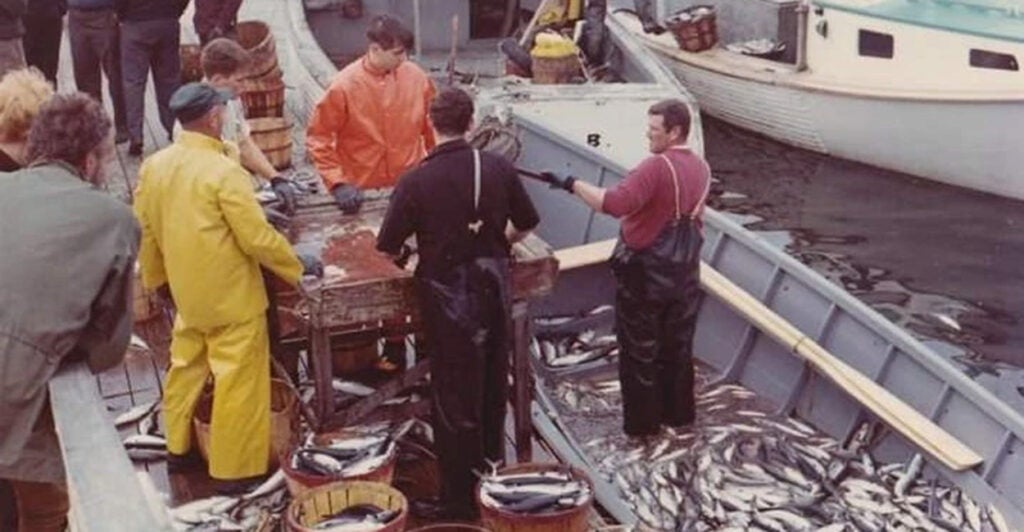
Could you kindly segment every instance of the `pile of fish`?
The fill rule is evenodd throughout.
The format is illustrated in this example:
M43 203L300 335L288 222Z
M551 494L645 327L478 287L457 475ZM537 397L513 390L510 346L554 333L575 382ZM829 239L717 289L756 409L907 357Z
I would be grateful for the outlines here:
M333 437L325 441L310 435L305 442L294 450L290 457L292 469L311 475L338 478L346 478L367 474L381 467L395 456L396 448L396 440L402 437L412 426L414 421L410 420L393 429L385 424L347 429L345 437Z
M196 532L268 530L280 522L280 516L289 502L283 471L279 470L248 494L239 497L217 496L192 501L170 510L174 529L180 531Z
M400 510L387 510L372 504L359 504L344 508L339 512L329 516L310 528L319 531L342 532L373 531L381 529L400 514Z
M591 490L588 483L574 478L570 472L559 470L545 470L534 472L499 474L493 471L489 475L482 477L479 489L481 502L490 507L516 513L533 514L552 512L580 506L589 502L591 498Z
M555 390L566 410L562 417L576 433L594 436L582 446L599 473L616 486L644 525L659 530L739 530L758 529L774 531L825 530L830 532L900 530L1010 531L1002 515L993 506L981 507L958 489L921 476L924 460L918 454L905 463L877 464L870 453L876 425L864 423L846 446L796 419L767 413L753 392L736 385L719 385L698 393L698 419L695 426L677 430L666 428L656 437L641 439L621 436L621 419L596 431L592 416L582 411L588 404L597 413L615 409L615 379L583 384L565 380Z
M587 325L598 326L611 320L613 307L605 304L578 315L550 316L533 318L535 334L532 344L532 348L536 356L550 368L557 370L565 369L617 355L618 345L614 334L600 334L593 328L586 329Z

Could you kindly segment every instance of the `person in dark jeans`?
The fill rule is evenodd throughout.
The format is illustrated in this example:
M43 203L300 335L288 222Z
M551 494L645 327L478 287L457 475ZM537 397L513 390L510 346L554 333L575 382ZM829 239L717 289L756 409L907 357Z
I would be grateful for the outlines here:
M26 0L0 0L0 76L11 70L26 66L22 42L22 37L24 33L22 18L26 10Z
M237 14L243 0L195 0L195 13L193 19L195 30L203 47L211 40L220 37L236 38L235 27L237 23Z
M67 10L67 4L65 0L28 0L26 12L22 19L25 29L25 33L22 40L26 63L39 69L52 84L56 85L56 77L59 61L59 54L63 24L62 19Z
M114 6L114 0L68 0L69 13L68 18L68 28L75 80L78 90L86 93L102 103L102 78L104 73L107 77L108 89L111 97L116 135L115 139L118 144L128 141L128 133L125 112L124 90L122 81L118 21Z
M137 156L143 153L143 128L145 108L144 102L147 77L152 69L159 117L170 138L174 123L174 117L169 108L169 101L172 94L180 85L180 34L179 19L187 6L188 0L114 0L116 12L121 23L121 59L127 127L130 145L129 154Z

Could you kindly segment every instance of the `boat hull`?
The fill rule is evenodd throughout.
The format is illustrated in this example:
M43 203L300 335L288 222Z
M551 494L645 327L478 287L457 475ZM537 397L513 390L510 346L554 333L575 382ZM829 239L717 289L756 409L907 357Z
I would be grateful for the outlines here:
M1024 119L1024 100L992 101L875 97L772 83L718 72L686 62L673 55L661 54L670 68L697 99L703 112L732 124L794 146L962 187L1024 200L1024 150L1020 149L1020 137L1009 133L1017 130Z

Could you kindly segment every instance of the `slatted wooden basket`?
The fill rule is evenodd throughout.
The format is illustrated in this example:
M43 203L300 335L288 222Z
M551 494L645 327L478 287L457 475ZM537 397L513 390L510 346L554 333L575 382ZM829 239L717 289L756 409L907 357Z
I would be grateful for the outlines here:
M248 120L252 139L276 169L288 168L291 164L292 144L291 132L292 128L292 122L286 118L276 117L264 117L262 118L252 118Z
M298 436L298 399L290 386L285 382L279 379L271 379L271 440L269 460L271 467L276 466L291 450L295 446ZM193 427L198 448L202 457L208 461L208 451L210 443L210 426L213 398L212 394L204 393L196 404L193 419Z
M264 81L254 81L246 84L246 89L239 95L245 108L246 118L282 117L285 100L285 86L283 80L279 78L262 78Z
M276 45L273 34L266 23L258 20L249 20L239 22L236 27L238 43L249 52L250 58L243 77L250 78L259 77L273 70L277 65Z
M404 530L408 516L408 501L402 493L389 485L374 482L356 481L343 481L314 488L293 499L286 511L286 519L288 530L295 532L310 532L318 524L349 507L364 504L372 504L383 509L400 511L399 515L377 530L381 532L399 532Z

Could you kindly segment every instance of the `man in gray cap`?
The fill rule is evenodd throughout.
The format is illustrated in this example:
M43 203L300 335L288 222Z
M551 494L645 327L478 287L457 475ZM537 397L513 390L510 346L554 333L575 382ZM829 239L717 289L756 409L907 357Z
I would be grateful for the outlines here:
M173 144L147 158L142 164L134 209L143 229L139 257L143 284L148 290L168 289L177 309L171 344L171 365L165 384L163 400L167 436L168 468L172 473L197 463L192 447L191 421L195 405L208 376L212 373L215 383L211 424L208 471L222 493L234 493L245 490L267 471L270 441L269 428L270 402L269 345L265 313L268 303L261 266L290 284L297 284L302 274L322 275L322 267L315 257L297 256L285 238L268 224L253 193L248 174L238 162L228 156L220 136L225 102L233 95L204 83L190 83L179 88L170 98L170 108L184 128Z

